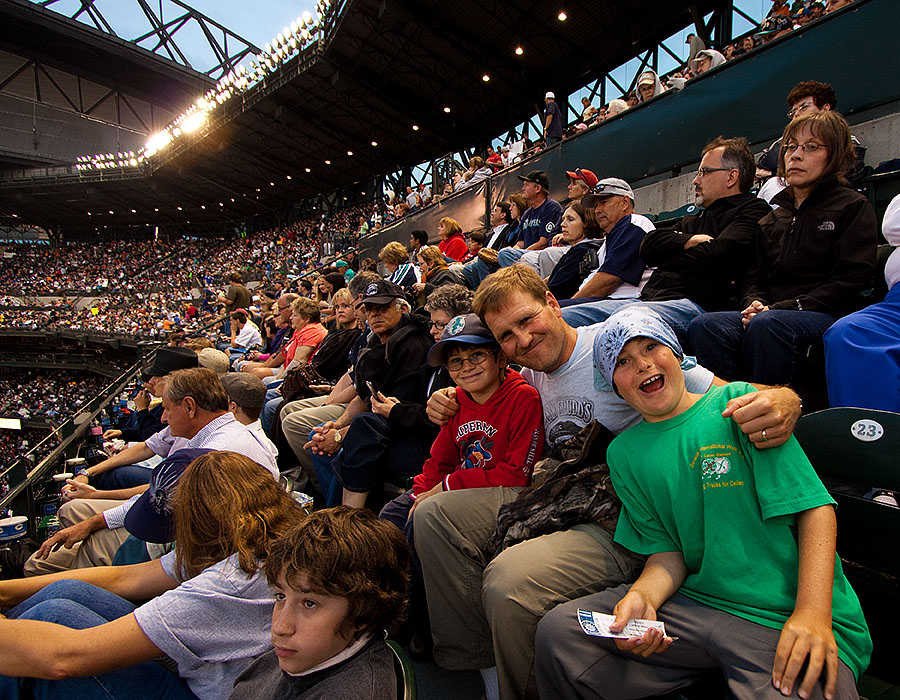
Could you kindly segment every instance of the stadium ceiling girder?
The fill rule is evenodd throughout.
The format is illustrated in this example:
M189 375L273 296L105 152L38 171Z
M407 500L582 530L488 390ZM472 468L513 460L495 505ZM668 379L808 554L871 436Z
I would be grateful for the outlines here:
M171 223L221 220L218 201L237 200L224 210L244 218L311 196L391 173L406 173L419 164L465 150L519 126L533 117L547 88L564 98L634 57L640 57L681 28L692 24L692 7L698 16L732 4L723 0L570 0L565 8L570 18L565 26L555 18L559 8L542 0L481 0L477 3L448 3L436 0L347 0L337 33L289 62L213 117L208 135L187 140L153 161L144 180L134 182L100 181L91 185L96 202L130 190L139 210L183 199L186 212L166 211L154 219ZM45 196L9 202L11 192L35 191L35 187L0 188L0 208L20 214L25 220L92 230L97 223L84 215L84 201L70 202L75 177L35 185ZM151 56L129 68L140 81L140 69L164 61ZM6 3L19 5L26 0L0 0L0 16ZM525 47L524 57L516 57L513 50L519 42ZM487 84L480 79L486 71L492 78ZM90 35L90 29L81 26L80 35ZM105 180L121 176L111 170Z
M150 26L150 31L127 40L140 47L147 39L155 38L156 42L149 50L189 69L195 70L175 39L177 31L190 24L197 24L210 49L218 61L215 65L198 69L209 77L218 78L230 71L247 55L262 53L261 49L229 29L180 0L160 0L158 12L145 0L132 0L140 9ZM98 7L98 0L80 0L80 7L69 17L110 35L120 38ZM36 3L42 7L52 8L59 0L42 0ZM221 34L221 40L215 35L211 28ZM169 21L163 18L167 11L170 15ZM235 46L229 51L229 39ZM113 0L120 5L124 0ZM173 10L177 16L171 17Z

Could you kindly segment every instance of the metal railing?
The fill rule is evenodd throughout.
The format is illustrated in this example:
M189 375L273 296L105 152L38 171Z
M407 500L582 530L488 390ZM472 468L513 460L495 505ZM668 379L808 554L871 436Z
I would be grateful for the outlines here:
M52 431L35 446L0 472L0 479L5 479L10 488L0 501L0 514L10 510L19 515L27 515L29 536L35 537L37 511L33 496L33 487L50 475L52 469L64 463L65 459L77 456L81 443L88 433L92 423L106 406L120 394L139 374L148 361L152 361L159 346L149 349L142 358L112 381L77 413ZM54 438L61 438L60 444L44 457L39 459L35 457Z

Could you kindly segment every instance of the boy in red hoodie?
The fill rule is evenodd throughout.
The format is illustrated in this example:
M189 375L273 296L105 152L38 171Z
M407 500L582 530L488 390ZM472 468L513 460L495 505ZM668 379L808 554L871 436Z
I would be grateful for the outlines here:
M508 368L506 357L489 330L475 313L455 317L446 326L439 341L429 350L428 361L431 366L445 365L457 386L456 396L460 409L451 421L442 428L432 447L430 458L425 462L422 473L415 477L412 489L385 506L380 517L390 520L404 529L417 503L442 491L499 486L526 486L530 483L534 464L541 457L544 441L542 412L539 393L514 370Z
M391 521L402 529L412 549L411 584L407 634L411 635L410 649L413 654L426 653L431 641L421 564L415 554L412 512L418 503L443 491L496 486L523 487L530 483L535 462L541 457L544 443L542 408L539 394L519 373L507 367L507 358L489 330L476 314L456 316L446 326L439 341L429 350L428 361L431 366L445 365L456 386L456 397L460 409L450 422L441 428L421 473L415 477L412 489L393 500L382 509L379 517Z

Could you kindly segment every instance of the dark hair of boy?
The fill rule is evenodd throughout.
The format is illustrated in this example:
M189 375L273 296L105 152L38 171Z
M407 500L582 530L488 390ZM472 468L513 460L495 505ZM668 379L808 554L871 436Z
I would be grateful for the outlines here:
M393 523L378 519L374 513L364 509L340 506L313 512L273 544L266 559L264 570L269 584L273 586L281 575L288 586L299 588L300 577L305 574L307 587L316 593L348 599L348 616L337 630L341 634L352 633L356 639L368 632L378 633L394 626L401 621L405 612L409 575L410 549L401 532Z

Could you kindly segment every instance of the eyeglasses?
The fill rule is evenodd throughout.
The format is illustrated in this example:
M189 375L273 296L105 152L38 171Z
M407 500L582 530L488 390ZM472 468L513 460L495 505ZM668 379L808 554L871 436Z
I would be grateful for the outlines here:
M784 145L783 148L785 155L789 155L800 149L806 154L814 154L820 149L826 148L825 144L820 144L813 142L807 142L802 144L790 143Z
M790 119L792 119L799 114L808 108L814 105L814 101L809 100L802 103L788 112L787 115Z
M478 366L484 363L492 353L485 350L477 350L467 357L455 357L448 360L445 365L449 371L454 372L460 371L467 361L473 366Z
M715 167L717 168L704 167L700 167L697 171L696 176L700 178L704 177L708 175L713 172L722 171L729 171L734 170L737 168Z
M435 328L441 332L448 324L447 322L429 321L429 329Z

